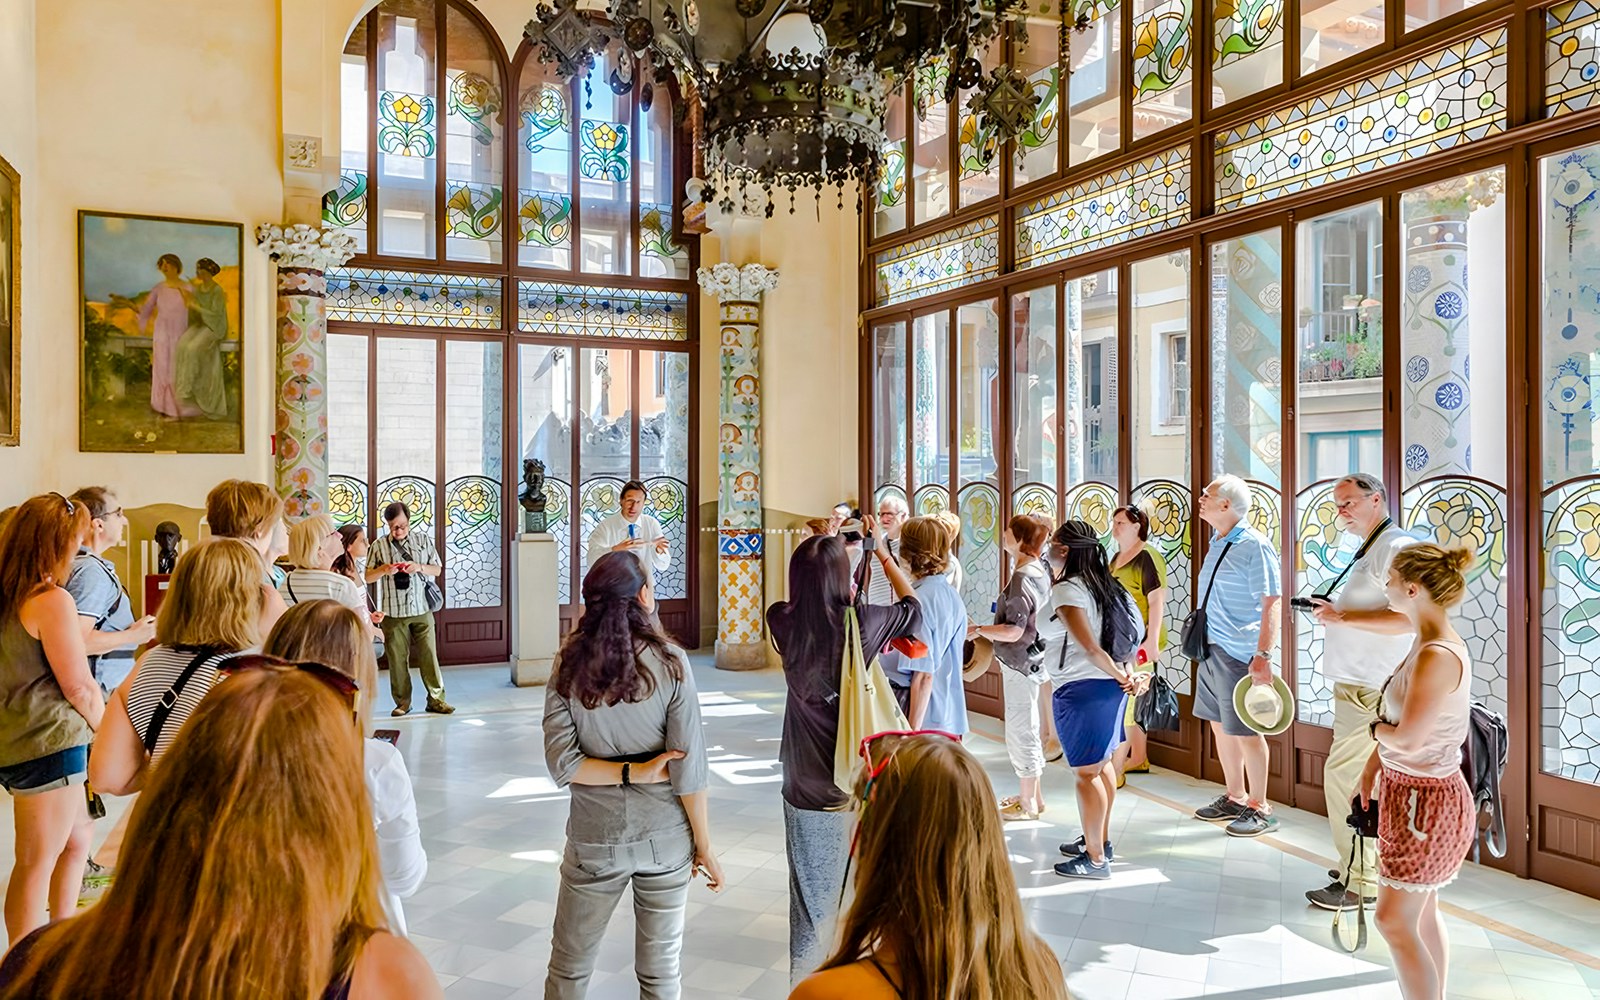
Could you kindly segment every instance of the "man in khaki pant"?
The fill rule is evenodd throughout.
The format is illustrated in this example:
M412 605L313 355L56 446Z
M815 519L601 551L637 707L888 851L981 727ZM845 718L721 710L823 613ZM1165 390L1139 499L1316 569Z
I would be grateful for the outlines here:
M1321 671L1334 683L1333 738L1323 771L1328 820L1338 866L1330 885L1305 893L1310 903L1328 910L1354 909L1363 895L1370 903L1376 896L1377 841L1365 840L1364 858L1352 858L1352 831L1345 823L1362 772L1377 745L1370 736L1369 723L1378 716L1381 686L1408 653L1414 637L1408 618L1390 609L1385 590L1392 559L1399 550L1416 541L1389 518L1385 488L1378 478L1358 473L1346 477L1335 485L1333 496L1341 528L1362 542L1353 560L1315 602L1314 619L1326 628Z

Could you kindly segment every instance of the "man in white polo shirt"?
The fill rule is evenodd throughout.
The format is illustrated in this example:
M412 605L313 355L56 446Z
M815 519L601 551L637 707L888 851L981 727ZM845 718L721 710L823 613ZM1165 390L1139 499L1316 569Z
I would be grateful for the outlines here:
M1352 832L1345 822L1363 769L1376 747L1368 727L1379 711L1382 685L1408 654L1414 635L1409 619L1390 608L1385 589L1394 554L1416 541L1390 519L1385 488L1378 478L1357 472L1337 482L1332 494L1341 528L1362 542L1349 565L1322 594L1312 598L1314 619L1326 628L1321 671L1334 684L1333 736L1323 775L1328 821L1339 866L1331 884L1305 893L1310 903L1328 910L1354 909L1359 903L1358 892L1371 902L1376 896L1377 841L1365 839L1364 858L1352 858Z

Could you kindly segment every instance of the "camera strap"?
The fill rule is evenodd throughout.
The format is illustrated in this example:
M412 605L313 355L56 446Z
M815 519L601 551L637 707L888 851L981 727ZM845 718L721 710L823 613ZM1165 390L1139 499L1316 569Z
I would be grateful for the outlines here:
M1367 925L1365 917L1365 895L1362 889L1362 884L1358 882L1353 889L1357 898L1357 934L1353 947L1346 947L1341 930L1341 924L1344 914L1342 910L1335 910L1332 927L1332 935L1335 945L1342 951L1353 954L1364 949L1367 943ZM1351 859L1345 870L1345 884L1348 892L1351 884L1351 865L1355 866L1358 876L1365 877L1365 859L1364 839L1359 832L1352 832Z
M1386 516L1384 520L1369 534L1350 561L1333 581L1323 589L1321 596L1325 599L1331 600L1336 590L1356 563L1361 560L1384 532L1394 524L1392 518Z

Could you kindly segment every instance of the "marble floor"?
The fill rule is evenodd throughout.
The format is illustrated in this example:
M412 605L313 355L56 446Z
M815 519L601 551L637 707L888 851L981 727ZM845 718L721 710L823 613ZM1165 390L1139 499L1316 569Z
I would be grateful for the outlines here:
M1131 778L1113 817L1119 858L1107 883L1072 883L1053 875L1056 844L1077 834L1068 772L1057 763L1047 776L1048 820L1007 826L1015 871L1031 921L1062 957L1073 997L1089 1000L1216 996L1247 1000L1287 997L1398 998L1383 939L1372 929L1367 949L1353 957L1333 948L1329 914L1306 906L1301 893L1326 881L1326 827L1320 816L1284 808L1278 835L1239 841L1187 816L1188 809L1216 794L1214 785L1161 771ZM542 689L512 689L501 666L448 671L452 718L417 715L395 722L414 780L430 868L425 886L405 904L413 938L429 959L450 998L540 998L556 895L567 798L545 774L540 726ZM779 1000L787 995L787 884L776 760L783 687L778 672L724 673L695 657L713 776L711 814L729 887L719 896L693 886L684 949L684 996L696 1000ZM1600 993L1600 901L1472 866L1445 895L1452 948L1450 996L1513 1000L1589 1000ZM638 996L632 970L632 909L623 904L608 928L591 997L601 1000ZM970 745L1002 791L1013 782L996 722L987 719ZM0 862L9 866L11 828L0 817ZM106 836L125 806L118 802L100 834Z

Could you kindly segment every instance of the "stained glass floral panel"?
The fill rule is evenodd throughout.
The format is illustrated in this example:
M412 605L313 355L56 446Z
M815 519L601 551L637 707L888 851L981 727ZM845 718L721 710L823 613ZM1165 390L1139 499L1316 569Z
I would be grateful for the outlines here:
M1056 172L1058 165L1062 71L1059 49L1060 41L1059 23L1041 19L1031 22L1026 42L1018 41L1014 62L1019 70L1026 75L1032 92L1039 100L1031 122L1015 139L1012 169L1013 187L1046 177Z
M523 190L521 196L518 223L519 241L526 247L563 251L559 257L551 256L545 260L523 256L523 263L566 269L571 245L571 222L572 202L570 194L553 192Z
M1215 138L1216 210L1220 212L1243 207L1375 169L1402 163L1505 131L1507 119L1507 28L1498 27L1409 63L1261 117Z
M1328 479L1303 489L1296 498L1295 518L1298 528L1296 540L1294 594L1322 593L1352 559L1361 541L1339 527L1332 491L1337 480ZM1323 630L1311 626L1302 615L1294 619L1297 654L1295 664L1298 721L1326 727L1332 727L1333 711L1332 683L1322 670Z
M670 203L653 204L645 202L640 205L640 222L639 226L641 262L640 271L643 277L688 278L689 261L687 249L676 242L672 232L673 224L672 207Z
M1160 653L1157 668L1179 694L1191 694L1191 663L1182 653L1178 643L1171 640L1180 635L1183 622L1192 608L1191 567L1193 552L1192 498L1189 488L1181 483L1165 480L1154 480L1138 485L1132 492L1132 502L1149 504L1152 513L1148 543L1162 555L1167 567L1168 595L1165 608L1166 628L1170 645ZM1109 534L1109 508L1106 521Z
M629 126L625 124L590 120L585 120L580 129L580 145L579 164L581 175L588 179L622 182L628 180L630 167L629 150Z
M1600 615L1600 479L1589 477L1565 484L1545 494L1543 504L1543 538L1541 614L1542 638L1542 671L1540 701L1542 757L1541 771L1570 779L1600 785L1600 668L1600 630L1594 623Z
M1540 162L1540 187L1542 300L1540 370L1537 392L1542 414L1542 476L1545 487L1600 473L1600 448L1596 448L1600 413L1594 405L1595 378L1600 375L1600 298L1597 294L1596 264L1600 256L1600 145L1591 145L1543 157Z
M1545 88L1544 105L1546 117L1554 117L1579 111L1591 106L1600 87L1600 6L1584 0L1553 5L1544 12L1546 30L1545 47Z
M482 476L468 476L451 481L446 485L444 522L446 572L443 578L447 607L498 607L502 602L502 561L505 549L500 485L496 480Z
M675 477L658 477L645 481L647 497L645 512L657 518L669 543L670 562L667 569L655 577L655 590L657 598L663 600L683 599L688 597L687 572L687 484Z
M528 333L672 340L688 340L688 296L683 293L654 290L605 288L523 280L519 285L518 329Z
M904 230L907 219L907 197L909 144L907 130L907 105L905 88L901 85L888 97L884 121L885 139L882 149L882 163L874 198L873 235L879 237Z
M432 157L436 149L436 139L433 126L436 115L434 100L431 96L390 91L384 91L379 98L379 126L377 138L380 149L393 155L413 157Z
M1213 0L1213 104L1218 107L1276 86L1282 82L1283 66L1282 50L1284 9L1291 0Z
M324 225L339 228L364 238L366 230L368 181L365 171L346 169L341 171L339 184L323 196L322 218Z
M1190 214L1190 167L1187 146L1155 155L1044 198L1018 211L1015 256L1016 269L1035 267L1168 229L1188 221Z
M992 619L992 609L999 593L1002 555L1000 540L1002 525L999 490L991 484L977 483L964 486L958 496L958 511L961 521L961 543L960 560L963 572L961 596L970 620L981 622Z
M413 531L431 536L435 518L435 488L432 480L417 476L394 476L378 482L374 507L380 513L389 503L400 502L406 504L410 514L409 522Z
M1133 137L1137 140L1190 120L1191 114L1192 0L1135 0L1132 46L1134 93L1133 98L1134 114Z
M331 269L327 274L327 304L330 319L354 322L481 329L501 328L502 280L494 277L428 274L359 268Z
M328 512L338 527L367 524L367 483L362 479L345 475L329 474L329 499Z
M875 255L876 292L875 299L878 305L893 304L980 282L999 274L999 217L991 215L950 230L925 237Z
M448 181L447 185L446 206L447 231L449 236L481 241L490 241L499 232L502 192L499 187L462 182ZM452 253L452 257L459 259L461 255Z

